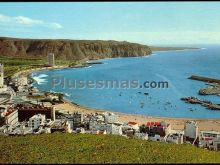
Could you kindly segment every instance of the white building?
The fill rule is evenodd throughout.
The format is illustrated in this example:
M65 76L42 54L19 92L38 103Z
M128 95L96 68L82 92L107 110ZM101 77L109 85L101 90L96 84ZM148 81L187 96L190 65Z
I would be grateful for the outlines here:
M0 64L0 88L3 88L4 84L4 68L3 64Z
M3 64L0 64L0 94L2 92L6 92L7 91L7 87L8 86L4 85L4 68Z
M22 124L17 126L16 128L11 131L8 132L9 135L21 135L32 134L33 132L31 127L25 127L25 126L22 122Z
M105 123L113 123L118 122L118 115L113 114L115 113L104 112L103 114L105 119Z
M172 133L168 135L166 139L167 142L178 144L183 144L183 134L179 133L173 133L172 135Z
M5 125L14 126L18 123L18 111L16 110L12 107L5 106L4 108L2 107L0 108L2 108L0 112L0 117L3 118L4 118L4 123Z
M53 66L55 66L55 58L53 53L49 53L48 56L48 65Z
M89 122L89 130L98 130L99 127L97 125L97 121L93 121L93 120Z
M220 132L212 131L200 131L200 137L203 139L213 139L220 138Z
M154 136L149 136L149 140L154 141L162 141L164 138L159 135L155 134Z
M217 139L213 141L213 146L214 150L219 151L220 151L220 139Z
M83 113L77 112L75 114L75 112L70 116L69 115L68 120L71 124L71 128L73 129L76 129L78 127L83 123L84 115Z
M214 143L214 140L215 142L216 148L220 140L220 133L215 131L201 131L199 137L199 147L206 148L213 147Z
M70 123L69 124L68 120L55 120L51 126L51 133L55 132L56 131L63 132L72 133L72 131Z
M95 120L98 122L104 122L105 121L105 117L104 119L103 115L99 115L95 116L97 118Z
M107 134L122 135L122 125L120 124L107 124L107 129L106 130Z
M163 122L162 120L161 125L164 129L165 131L165 135L167 135L171 133L172 129L171 125L172 126L171 124L164 121Z
M8 125L14 126L15 125L18 123L18 111L16 110L13 110L11 113L9 112L10 113L5 116L5 123Z
M146 133L135 133L134 136L140 139L144 140L148 140L148 134Z
M107 124L103 122L91 121L89 124L89 129L94 132L95 131L106 131L107 134L122 135L122 124L120 123L109 123Z
M67 133L72 133L71 124L66 120L64 123L65 129Z
M139 129L139 127L138 123L134 122L131 122L131 121L127 123L128 125L129 126L136 131L140 130Z
M38 114L33 116L29 119L29 124L28 122L29 127L31 127L33 129L38 129L42 124L43 126L46 120L46 116L41 114Z
M197 138L199 134L198 127L197 123L193 121L188 121L185 123L184 130L184 136L189 139L196 139Z

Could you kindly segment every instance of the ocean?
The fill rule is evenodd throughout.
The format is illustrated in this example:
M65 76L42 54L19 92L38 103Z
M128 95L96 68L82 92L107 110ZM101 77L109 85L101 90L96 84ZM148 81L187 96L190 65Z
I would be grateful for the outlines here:
M103 64L95 64L89 67L81 68L73 68L54 70L37 71L32 73L32 77L37 81L33 85L39 89L45 91L61 92L65 94L65 98L75 103L88 107L107 110L117 112L162 117L189 118L208 119L213 119L220 118L220 111L213 111L199 105L189 104L179 100L183 97L192 96L205 100L209 100L215 103L219 103L220 97L212 95L206 96L198 95L199 89L207 86L205 82L186 79L192 75L197 75L220 79L220 45L207 45L199 47L203 49L196 49L177 51L169 51L153 52L151 56L138 57L112 58L97 60L103 62ZM81 81L116 81L121 83L123 81L137 81L141 84L146 81L153 82L168 82L168 88L138 88L131 88L127 89L117 88L85 88L81 89L70 86L61 83Z

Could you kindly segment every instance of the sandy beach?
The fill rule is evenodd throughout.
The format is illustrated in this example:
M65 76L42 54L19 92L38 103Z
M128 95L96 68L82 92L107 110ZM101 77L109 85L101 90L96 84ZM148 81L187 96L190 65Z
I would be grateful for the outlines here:
M198 119L174 118L160 117L156 117L141 115L131 114L127 114L116 112L112 112L114 113L118 115L119 115L119 120L122 122L136 121L139 125L144 124L145 124L148 122L157 121L157 122L161 121L165 121L171 124L172 125L172 129L183 130L185 122L189 120L197 121L199 128L200 131L204 130L205 131L219 131L220 133L220 119L218 120L212 119L206 120L208 119ZM72 112L79 111L77 112L90 113L96 113L94 112L101 113L106 111L104 110L94 109L81 106L73 104L73 103L66 101L65 103L61 104L55 105L55 109L58 110L62 110Z

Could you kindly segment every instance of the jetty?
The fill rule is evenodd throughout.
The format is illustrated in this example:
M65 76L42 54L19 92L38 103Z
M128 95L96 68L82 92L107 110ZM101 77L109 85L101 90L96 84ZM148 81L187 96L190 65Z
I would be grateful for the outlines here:
M220 110L220 105L218 104L213 104L212 102L205 100L201 100L195 97L190 96L190 97L181 98L181 100L185 101L187 103L196 104L200 104L205 107L212 110Z
M202 76L193 75L188 78L189 79L195 80L202 81L210 83L216 83L220 84L220 80L218 79L211 78Z

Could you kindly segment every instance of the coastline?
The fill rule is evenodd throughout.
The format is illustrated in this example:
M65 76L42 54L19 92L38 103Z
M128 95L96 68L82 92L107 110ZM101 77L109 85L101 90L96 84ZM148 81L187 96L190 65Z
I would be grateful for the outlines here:
M57 66L53 67L47 67L39 68L24 70L20 71L16 73L11 77L13 77L17 76L22 75L28 76L29 75L34 71L38 71L49 70L61 69L70 68L67 66Z
M172 126L173 129L183 130L184 129L184 125L186 121L191 120L197 121L199 128L199 130L214 131L219 131L220 133L220 119L206 119L186 118L179 118L165 117L149 116L137 114L130 114L118 112L115 112L107 110L98 109L87 107L80 105L77 104L65 98L64 99L64 103L55 105L54 106L56 110L61 110L73 112L73 111L77 111L85 113L96 113L109 112L117 114L119 116L119 120L123 122L135 121L136 122L140 125L142 124L146 124L148 122L155 122L164 121L169 122ZM40 68L25 70L18 72L12 76L17 76L20 74L25 74L25 76L27 76L31 74L31 73L35 71L48 70L60 69L71 68L67 66L58 66L54 67L49 67Z
M199 130L210 131L219 131L220 133L220 119L202 119L184 118L180 118L162 117L150 116L135 114L131 114L118 112L114 112L112 111L99 109L91 108L76 104L66 99L65 98L64 103L60 104L54 105L55 109L56 109L72 112L76 111L84 113L97 113L110 112L118 115L121 122L127 122L132 121L136 122L140 125L145 124L148 122L158 122L165 121L171 124L173 129L182 130L184 129L184 125L186 121L192 120L197 122L199 127Z

